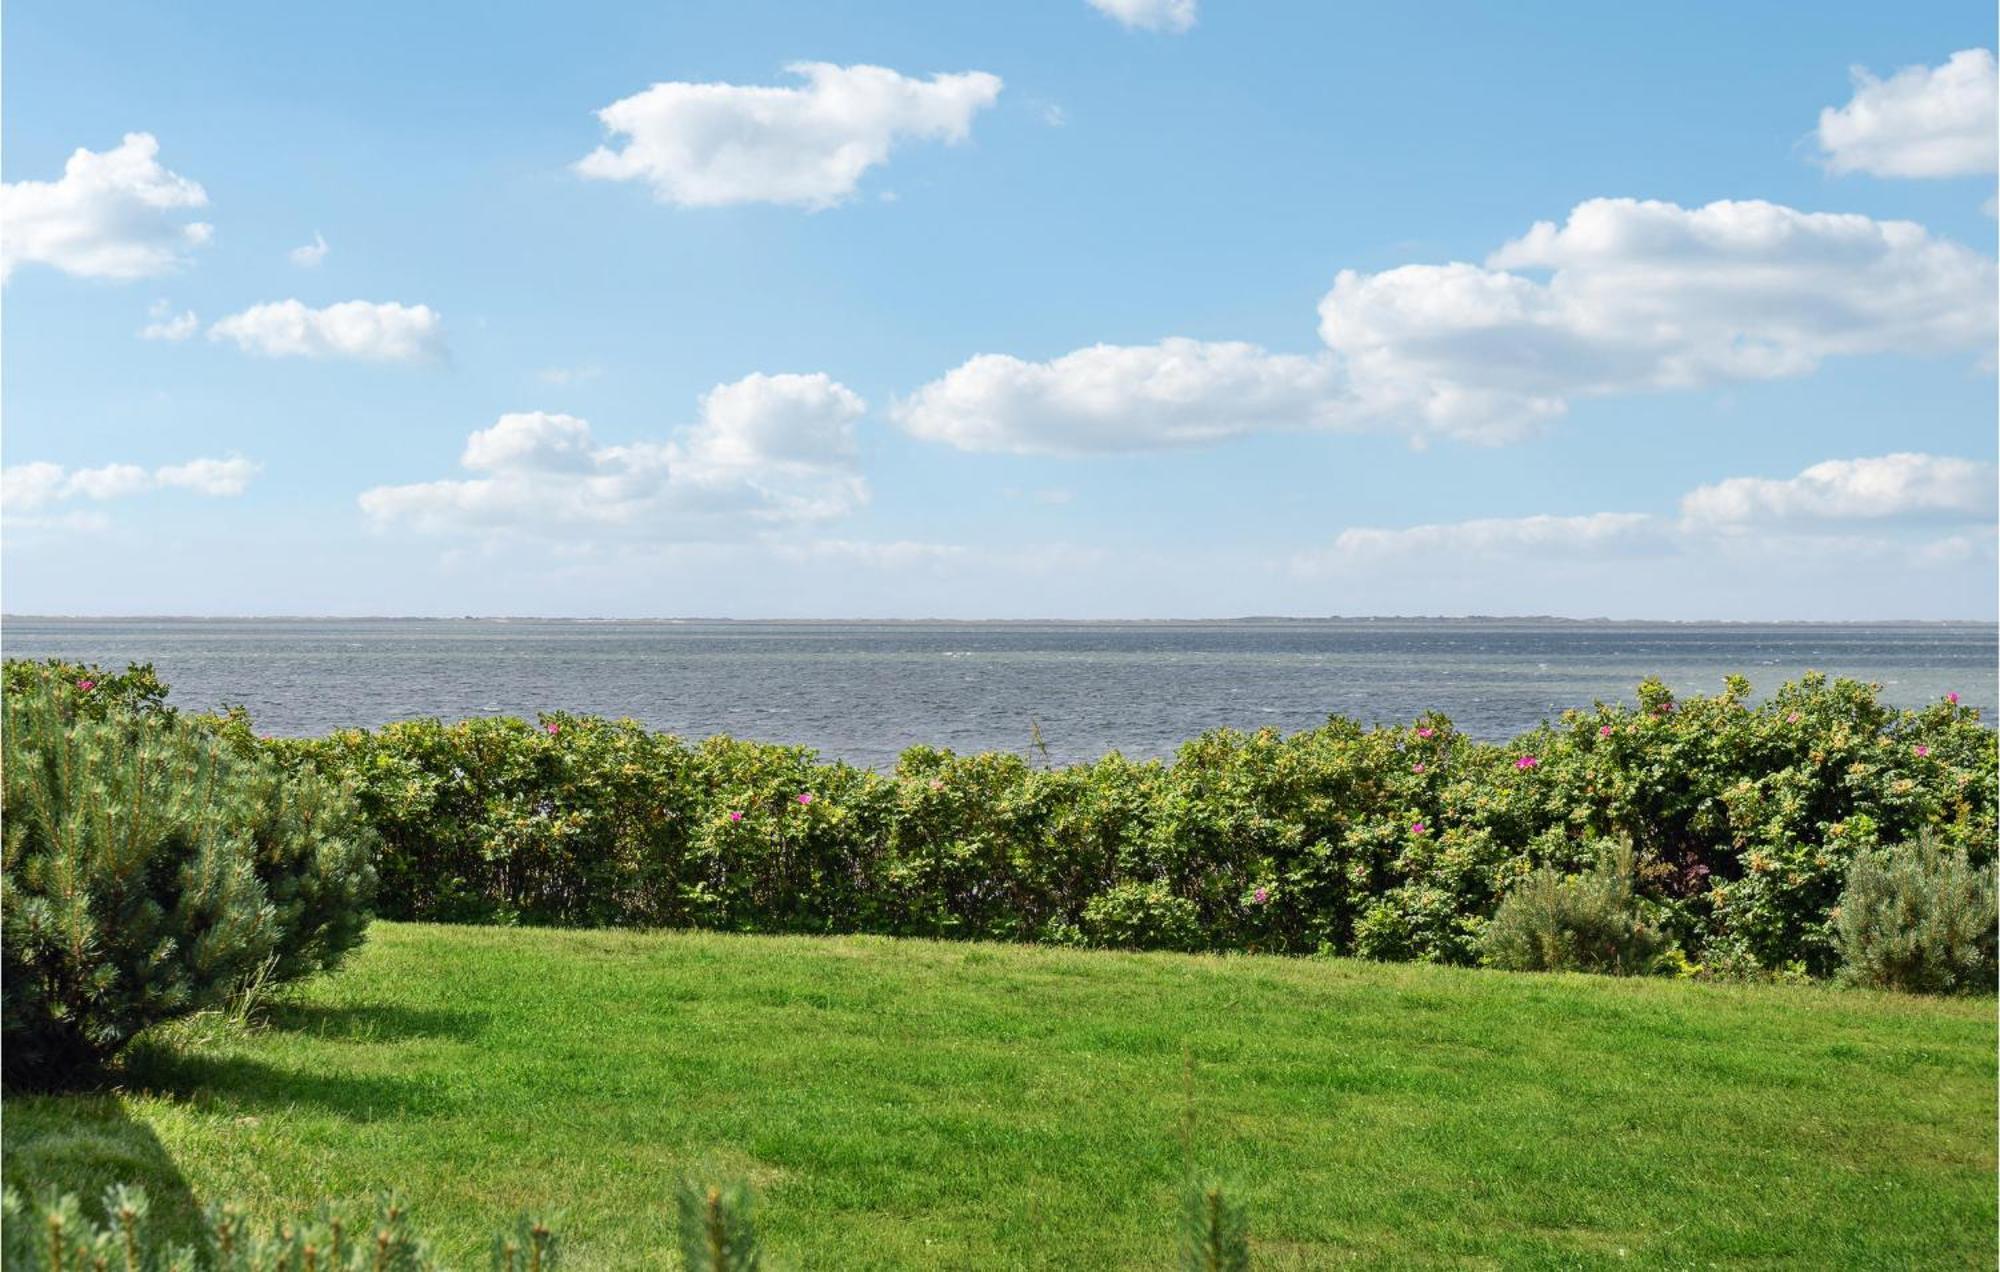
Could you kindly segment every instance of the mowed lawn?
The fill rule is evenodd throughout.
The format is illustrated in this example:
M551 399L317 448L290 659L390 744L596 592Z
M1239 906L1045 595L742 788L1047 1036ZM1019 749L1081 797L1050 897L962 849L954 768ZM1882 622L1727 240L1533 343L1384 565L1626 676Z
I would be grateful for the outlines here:
M1813 988L1716 986L1269 958L1136 955L912 941L429 927L383 923L347 970L294 991L261 1031L197 1028L142 1050L119 1094L6 1100L6 1178L96 1191L111 1178L139 1179L185 1220L196 1200L237 1196L268 1217L392 1187L455 1261L483 1267L490 1233L524 1207L551 1213L576 1269L668 1266L673 1183L681 1176L752 1181L768 1254L795 1268L1159 1268L1171 1264L1184 1161L1229 1183L1249 1208L1259 1267L1685 1265L1755 1261L1803 1266L1994 1266L1996 1006Z

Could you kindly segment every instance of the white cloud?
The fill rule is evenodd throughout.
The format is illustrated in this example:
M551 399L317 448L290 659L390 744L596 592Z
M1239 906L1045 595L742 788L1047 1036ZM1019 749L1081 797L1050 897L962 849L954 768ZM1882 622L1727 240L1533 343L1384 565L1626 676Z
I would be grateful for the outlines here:
M967 137L974 114L995 102L1003 82L984 71L934 75L922 81L879 66L799 62L786 68L806 81L801 87L748 86L723 83L663 82L605 107L597 114L611 135L624 138L622 149L601 146L574 166L582 176L610 180L644 180L660 202L692 208L765 201L822 209L851 198L864 172L885 162L895 144L908 138L956 143Z
M204 458L148 470L140 465L117 463L71 471L45 460L10 466L0 472L0 499L4 499L9 514L36 512L68 500L81 498L104 502L164 489L185 489L204 496L221 497L241 495L262 466L239 456L224 459Z
M187 310L175 316L168 301L160 300L150 307L149 315L152 320L139 330L138 334L141 339L174 342L183 341L193 336L199 328L199 319L193 310Z
M80 277L128 280L168 273L188 263L190 250L211 240L212 225L182 219L186 210L208 206L207 195L199 184L163 168L157 160L158 142L150 133L128 133L117 147L101 153L79 148L67 160L62 178L52 182L28 181L0 184L0 220L6 231L0 242L0 278L7 278L19 263L40 263Z
M1856 92L1846 106L1821 110L1817 136L1829 170L1836 173L1862 172L1885 177L1930 178L1993 173L2000 164L2000 144L1996 144L1996 114L2000 114L2000 88L1996 88L1996 65L1993 53L1983 48L1957 51L1941 67L1910 66L1883 80L1858 67L1852 73Z
M1562 416L1576 399L1805 375L1827 357L1990 350L1995 337L1995 262L1909 222L1804 212L1764 202L1718 202L1693 210L1662 202L1599 198L1577 205L1563 225L1543 221L1477 264L1407 265L1372 274L1343 270L1319 305L1321 354L1271 354L1253 345L1173 339L1146 346L1094 346L1039 364L993 353L976 357L898 403L895 416L911 433L968 449L1074 452L1151 449L1209 442L1252 431L1288 428L1387 428L1492 443L1517 439Z
M1129 28L1182 33L1190 29L1196 21L1197 0L1087 0L1091 7Z
M1323 356L1272 354L1252 344L1171 338L1146 346L1095 345L1046 362L1028 362L1006 355L979 355L895 404L892 415L913 435L970 450L1067 453L1112 452L1203 444L1260 430L1334 424L1338 410L1335 367Z
M202 495L217 497L241 495L261 466L237 456L226 459L203 458L157 469L153 475L158 486L187 489Z
M288 259L295 265L302 268L317 268L331 249L321 234L316 230L313 242L291 249L288 253Z
M539 412L511 414L469 437L460 462L477 476L369 489L358 502L378 525L406 524L428 531L543 535L591 530L655 539L729 540L757 527L818 521L843 515L867 501L867 485L858 473L854 423L866 406L856 394L824 374L754 374L703 394L698 422L668 441L602 444L582 418Z
M1289 565L1301 577L1411 572L1413 561L1434 575L1490 573L1496 560L1506 560L1523 570L1557 571L1639 555L1674 556L1697 565L1719 552L1742 556L1744 540L1756 543L1756 553L1771 561L1826 558L1830 554L1861 560L1934 566L1965 559L1994 537L1997 471L1989 462L1902 452L1880 457L1823 461L1786 480L1734 477L1698 487L1681 497L1679 519L1634 512L1484 518L1397 528L1356 527L1341 531L1328 546L1296 554ZM1959 523L1955 533L1933 540L1939 521Z
M223 318L209 328L210 339L231 339L244 351L266 356L336 357L372 361L426 362L439 360L446 356L441 316L424 304L408 306L393 302L348 301L313 310L295 299L256 305L240 313Z
M1365 412L1477 440L1506 440L1563 411L1577 397L1686 388L1805 374L1825 358L1894 352L1921 354L1990 347L1994 336L1994 262L1956 243L1932 238L1919 225L1855 215L1808 213L1760 201L1718 202L1693 210L1654 200L1594 199L1576 207L1562 226L1544 221L1490 255L1486 265L1408 266L1369 276L1344 270L1320 306L1321 336L1344 360Z
M553 385L565 385L584 382L599 378L604 372L604 367L598 363L592 362L570 367L557 366L545 368L537 372L537 376L542 382Z
M1868 458L1829 460L1810 466L1794 477L1782 479L1736 477L1697 488L1683 498L1681 508L1684 519L1694 527L1728 527L1754 524L1881 520L1895 518L1954 518L1991 520L1996 514L1996 472L1992 464L1967 459L1906 452Z
M1416 556L1442 555L1487 558L1530 554L1542 560L1551 555L1593 555L1640 550L1657 545L1659 531L1656 519L1646 514L1606 512L1583 515L1536 515L1512 518L1488 518L1394 529L1353 528L1342 531L1329 548L1299 555L1294 564L1304 573L1314 573L1356 564L1370 564Z

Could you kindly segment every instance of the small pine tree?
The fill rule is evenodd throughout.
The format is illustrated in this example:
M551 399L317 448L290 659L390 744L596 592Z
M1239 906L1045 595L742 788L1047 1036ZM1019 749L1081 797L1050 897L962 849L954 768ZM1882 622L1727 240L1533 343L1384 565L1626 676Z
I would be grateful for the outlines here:
M149 1024L219 1003L269 958L278 938L277 918L254 871L226 762L215 746L164 719L67 722L54 694L31 692L7 697L0 780L4 780L4 898L4 984L4 1067L9 1085L49 1085L78 1076L110 1056Z
M687 1272L758 1272L763 1263L750 1217L751 1197L747 1188L740 1183L727 1188L700 1186L684 1180L677 1193L678 1235L684 1266Z
M1850 983L1909 992L1943 994L1992 992L1996 985L1996 923L2000 921L1992 866L1973 866L1964 847L1947 848L1927 833L1913 845L1863 853L1853 862L1835 915L1844 963L1840 976Z
M1229 1200L1220 1186L1213 1184L1191 1184L1184 1195L1182 1209L1180 1264L1182 1272L1247 1272L1251 1265L1247 1216L1242 1206Z
M368 835L346 793L315 775L285 775L261 758L236 756L210 731L166 713L112 712L100 720L75 713L71 687L42 683L7 692L0 752L0 925L0 1008L5 1080L9 1086L50 1087L82 1081L150 1024L222 1004L253 979L272 984L333 965L362 938L373 884Z
M440 1272L427 1244L408 1231L406 1211L391 1197L383 1197L370 1223L352 1224L336 1210L325 1206L309 1221L259 1230L238 1206L220 1205L209 1207L198 1248L156 1242L147 1231L148 1201L142 1188L119 1185L108 1190L102 1202L107 1222L101 1227L86 1215L76 1195L48 1191L30 1201L11 1188L0 1195L0 1252L6 1272L85 1272L115 1268L146 1272ZM553 1242L539 1225L524 1225L522 1232L536 1234L542 1263L513 1265L519 1269L552 1267Z
M1480 937L1481 955L1488 966L1519 971L1581 971L1626 975L1652 972L1667 944L1664 935L1647 920L1634 894L1635 855L1629 844L1620 844L1602 857L1594 871L1567 877L1546 866L1528 876L1508 892Z

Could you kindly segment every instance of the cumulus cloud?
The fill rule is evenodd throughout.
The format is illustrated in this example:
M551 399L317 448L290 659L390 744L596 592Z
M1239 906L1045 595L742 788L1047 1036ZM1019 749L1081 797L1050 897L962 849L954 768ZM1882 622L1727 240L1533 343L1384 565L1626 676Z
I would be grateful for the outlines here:
M2000 166L2000 143L1996 143L1996 115L2000 115L2000 88L1996 88L1996 61L1991 50L1970 49L1956 52L1941 67L1910 66L1883 80L1858 67L1853 70L1854 96L1845 106L1821 110L1817 135L1827 168L1834 173L1862 172L1884 177L1931 178L1994 173Z
M1760 201L1719 202L1692 209L1664 202L1598 198L1576 206L1563 224L1543 221L1478 264L1408 265L1374 273L1342 271L1319 305L1320 354L1271 354L1251 345L1172 340L1146 346L1096 346L1037 364L994 353L976 357L898 403L896 418L917 435L977 450L1136 450L1188 445L1270 428L1389 428L1487 443L1515 440L1562 416L1576 399L1803 375L1828 357L1990 350L1995 336L1994 261L1909 222L1804 212Z
M187 264L190 250L211 240L211 225L185 219L187 210L208 206L207 194L199 184L164 168L158 161L158 141L149 133L128 133L117 147L100 153L79 147L67 160L62 177L54 181L25 181L0 184L0 220L6 232L0 239L0 280L10 276L16 265L34 262L80 277L127 280L169 273Z
M288 258L293 264L302 268L317 268L331 249L319 231L315 231L313 242L291 249L288 253Z
M1878 457L1828 460L1811 466L1791 478L1734 477L1690 491L1681 502L1682 517L1693 527L1731 527L1759 524L1843 521L1876 521L1895 518L1949 518L1991 520L1996 514L1996 471L1992 464L1970 459L1903 452Z
M272 357L291 356L403 362L438 361L446 355L441 315L427 306L353 300L313 310L297 299L259 304L220 320L209 328L210 339L231 340L246 352Z
M167 301L161 300L149 308L150 321L139 330L138 334L141 339L172 342L183 341L193 336L199 328L199 318L191 309L176 315Z
M165 489L182 489L213 498L242 495L262 465L240 457L198 459L151 469L122 462L74 470L43 460L0 469L0 499L4 499L9 516L36 513L66 501L83 499L103 502Z
M1091 7L1128 28L1177 33L1184 33L1194 25L1196 18L1197 0L1087 0Z
M1069 453L1110 452L1204 444L1259 430L1333 424L1339 410L1335 368L1326 357L1268 353L1254 344L1171 338L1146 346L1095 345L1043 363L990 354L975 357L893 406L893 417L913 435L970 450Z
M460 461L473 477L373 488L360 495L360 507L380 526L403 524L434 532L483 532L534 536L592 529L639 538L730 539L757 527L818 521L840 516L867 501L867 485L858 472L854 422L866 409L860 397L825 374L758 374L717 386L701 397L698 421L671 439L608 445L597 440L585 419L536 411L511 414L469 437Z
M601 146L574 165L583 177L644 181L660 202L687 207L711 207L760 201L824 209L852 197L863 174L886 161L895 145L904 140L963 141L975 114L995 102L1003 82L984 71L934 75L924 81L879 66L799 62L786 69L806 81L799 87L748 86L723 83L663 82L603 108L597 115L621 147Z

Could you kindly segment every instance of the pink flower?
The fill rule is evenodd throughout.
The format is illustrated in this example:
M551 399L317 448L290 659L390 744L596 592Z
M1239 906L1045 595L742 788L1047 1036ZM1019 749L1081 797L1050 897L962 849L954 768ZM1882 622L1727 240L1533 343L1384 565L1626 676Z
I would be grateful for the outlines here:
M1607 724L1600 727L1599 732L1600 737L1608 738L1613 736L1614 730L1613 726Z
M1425 764L1419 762L1413 765L1412 772L1417 774L1421 774L1425 772L1426 768Z
M941 791L945 785L944 781L940 778L932 778L929 783L929 788L933 791Z
M555 722L550 722L545 727L547 733L552 736L557 735L560 731L560 724Z
M813 802L814 796L809 792L802 793L797 796L797 801L801 806L809 805Z
M95 688L95 680L85 679L77 682L77 689L82 692L88 692Z
M1428 829L1426 823L1419 821L1412 824L1411 828L1411 833L1417 835L1422 835L1426 834Z
M728 814L728 819L733 823L741 822L744 817L744 813L740 810L731 810Z
M1528 770L1537 767L1539 763L1538 757L1531 755L1522 755L1514 762L1517 770Z
M1263 887L1258 887L1253 893L1253 901L1257 904L1261 905L1267 903L1269 899L1269 893L1267 889Z
M1921 744L1917 744L1914 748L1915 755L1920 758L1927 758L1930 753L1930 749L1927 745Z
M1790 712L1787 717L1787 723L1797 723L1801 718L1800 713L1796 712Z
M1433 727L1427 726L1417 728L1416 733L1419 738L1428 739L1434 736L1436 731Z
M1954 706L1958 704L1960 699L1959 694L1955 691L1947 693L1944 697L1946 702Z

